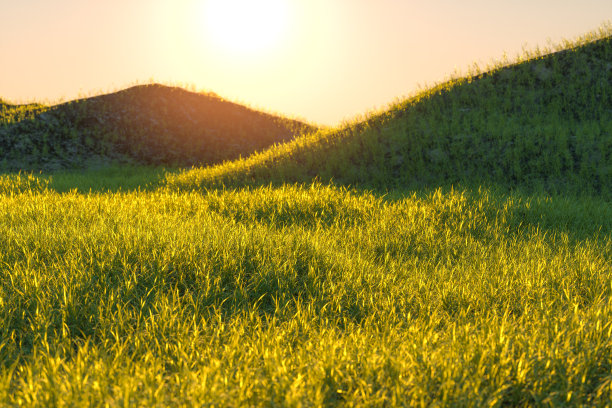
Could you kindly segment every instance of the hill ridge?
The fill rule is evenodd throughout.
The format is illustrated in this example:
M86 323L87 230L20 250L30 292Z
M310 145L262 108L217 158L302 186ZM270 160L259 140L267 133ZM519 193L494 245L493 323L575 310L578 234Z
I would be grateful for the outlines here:
M111 93L84 98L49 106L35 104L17 105L4 104L0 121L0 166L6 170L22 170L37 169L50 170L73 167L88 167L97 162L132 162L154 165L212 163L233 159L290 139L297 134L314 130L314 126L298 121L258 111L226 100L213 93L195 93L182 88L156 84L135 86Z
M345 184L388 188L437 184L495 182L511 187L525 186L552 192L585 192L608 195L612 193L612 37L611 29L590 40L586 37L551 54L541 55L534 53L530 59L439 84L384 111L337 129L319 131L237 161L168 176L167 185L174 188L192 188L309 181L315 179Z

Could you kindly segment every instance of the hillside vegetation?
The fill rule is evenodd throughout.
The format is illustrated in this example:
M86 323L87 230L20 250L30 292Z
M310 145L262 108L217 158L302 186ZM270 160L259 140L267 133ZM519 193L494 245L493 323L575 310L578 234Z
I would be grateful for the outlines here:
M313 130L312 126L296 121L255 111L243 106L223 100L216 95L190 92L180 88L157 85L142 85L118 92L74 101L50 107L34 104L18 106L0 103L0 170L56 170L64 168L85 168L124 162L143 164L186 166L196 164L210 164L245 156L274 144L290 140L298 134Z
M386 111L335 130L327 130L303 137L242 160L217 166L189 171L168 180L169 185L186 189L202 186L257 184L272 182L302 182L317 178L323 181L333 180L338 183L388 188L456 183L480 184L491 183L548 191L593 193L610 197L612 193L612 31L608 29L570 44L566 48L550 54L534 53L525 56L526 60L443 83L395 105Z

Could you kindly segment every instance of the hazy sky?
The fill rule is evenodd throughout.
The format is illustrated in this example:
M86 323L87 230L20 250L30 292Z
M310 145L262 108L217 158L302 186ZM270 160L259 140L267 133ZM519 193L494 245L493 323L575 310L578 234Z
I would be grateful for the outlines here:
M398 97L411 94L419 86L442 80L457 69L464 70L475 61L486 62L502 57L504 51L512 58L525 47L545 46L548 40L555 42L585 33L612 19L612 0L316 0L127 0L0 0L0 97L17 102L39 101L53 102L85 95L117 90L138 82L154 81L191 85L257 108L303 118L316 123L332 125L374 108L384 107ZM223 9L223 4L231 4L244 12Z

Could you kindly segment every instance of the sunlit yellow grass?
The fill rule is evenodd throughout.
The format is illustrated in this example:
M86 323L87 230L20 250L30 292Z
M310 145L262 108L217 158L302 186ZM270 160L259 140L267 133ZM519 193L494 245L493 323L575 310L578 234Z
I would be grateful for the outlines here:
M612 396L610 377L612 354L612 285L612 206L594 198L570 199L510 195L488 190L435 190L418 194L397 192L385 197L373 193L319 185L268 187L242 190L179 193L162 189L127 193L57 193L13 176L5 179L0 206L0 405L174 406L212 404L236 406L301 405L442 405L605 404Z

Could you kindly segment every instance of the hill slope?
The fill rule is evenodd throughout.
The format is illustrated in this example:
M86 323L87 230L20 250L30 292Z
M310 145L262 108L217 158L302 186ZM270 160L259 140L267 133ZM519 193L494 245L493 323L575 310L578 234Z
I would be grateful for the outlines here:
M576 44L549 55L536 55L527 60L468 77L449 81L393 106L385 112L336 130L318 132L242 160L210 168L194 170L167 178L169 185L181 188L252 183L307 181L316 178L350 184L389 187L465 182L470 183L494 182L509 186L525 186L557 191L576 191L611 195L612 181L612 33L608 30L591 39L584 38Z
M225 101L215 95L190 92L180 88L157 85L134 86L119 92L70 102L52 107L37 105L11 105L1 102L0 110L0 167L11 170L32 169L53 169L69 167L85 167L99 161L128 160L146 164L174 164L185 165L214 163L235 158L293 138L297 134L313 130L313 127L300 122L262 113L237 104Z

